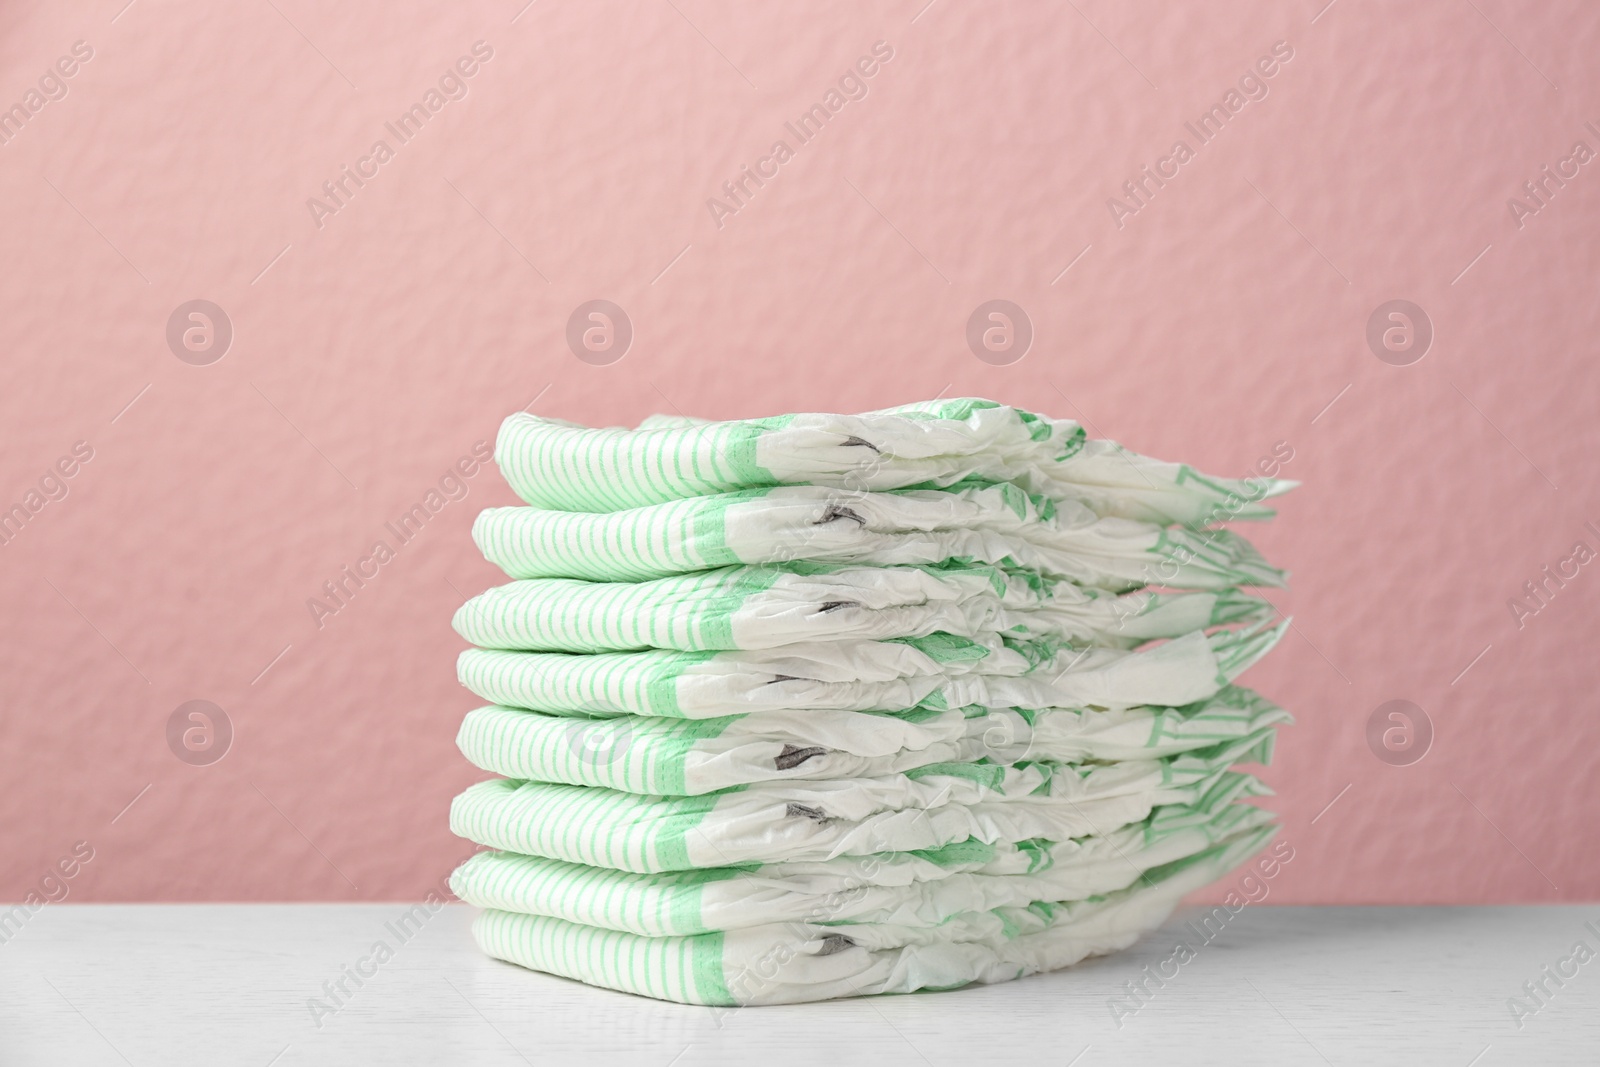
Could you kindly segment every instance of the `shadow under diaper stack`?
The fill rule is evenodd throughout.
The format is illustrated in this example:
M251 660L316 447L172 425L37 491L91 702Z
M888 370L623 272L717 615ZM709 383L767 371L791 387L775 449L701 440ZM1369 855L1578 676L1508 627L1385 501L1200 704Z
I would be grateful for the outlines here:
M472 532L484 555L514 579L463 604L453 624L473 646L458 661L461 682L489 704L467 715L457 741L469 761L499 776L469 788L452 803L452 831L486 847L453 873L452 889L482 910L473 931L485 953L528 967L654 998L710 1005L782 1003L1003 981L1122 949L1164 920L1180 897L1242 864L1273 836L1272 816L1251 802L1269 791L1238 764L1266 764L1286 712L1232 682L1282 636L1272 606L1242 590L1284 580L1225 522L1270 517L1262 502L1293 483L1214 478L1086 437L1080 425L977 399L928 402L856 416L811 414L718 423L656 417L636 430L587 428L518 413L501 426L495 460L527 507L486 509Z

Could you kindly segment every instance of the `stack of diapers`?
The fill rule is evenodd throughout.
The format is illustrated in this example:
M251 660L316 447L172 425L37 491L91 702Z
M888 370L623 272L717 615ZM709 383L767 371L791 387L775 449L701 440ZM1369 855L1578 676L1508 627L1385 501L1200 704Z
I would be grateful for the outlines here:
M1283 585L1284 576L1222 522L1271 516L1263 501L1292 487L1287 481L1219 479L1085 437L1082 427L980 399L936 401L854 416L817 414L717 423L656 417L635 430L591 429L518 412L501 426L495 460L525 506L486 509L474 523L475 543L511 580L464 603L453 625L474 646L459 657L460 681L487 704L465 716L457 743L472 764L495 775L454 799L452 831L484 847L452 874L454 893L482 909L473 933L485 953L526 967L660 999L714 1005L783 1003L1004 981L1122 949L1163 921L1180 898L1247 860L1273 836L1272 816L1252 802L1269 791L1241 766L1268 763L1285 712L1234 681L1277 642L1287 624L1249 588Z

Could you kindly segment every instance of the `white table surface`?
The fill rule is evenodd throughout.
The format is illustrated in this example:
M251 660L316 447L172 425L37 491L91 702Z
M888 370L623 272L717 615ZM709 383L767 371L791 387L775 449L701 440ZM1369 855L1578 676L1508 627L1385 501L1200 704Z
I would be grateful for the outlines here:
M1073 1065L1192 1063L1473 1065L1600 1063L1600 958L1584 965L1535 1013L1516 1026L1506 1002L1583 940L1600 950L1600 907L1363 908L1249 907L1118 1029L1107 1004L1125 981L1170 954L1183 915L1127 953L1014 983L933 994L727 1011L671 1004L595 989L481 957L468 933L471 910L456 904L441 910L334 1014L315 1026L307 1001L388 933L406 905L62 905L46 906L0 950L0 1064L234 1064L256 1067L320 1064L561 1064L687 1067L698 1064Z

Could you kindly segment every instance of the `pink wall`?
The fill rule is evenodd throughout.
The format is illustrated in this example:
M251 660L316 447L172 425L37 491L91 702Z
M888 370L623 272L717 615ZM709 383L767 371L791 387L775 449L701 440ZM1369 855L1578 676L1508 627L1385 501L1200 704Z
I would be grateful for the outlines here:
M1600 568L1588 565L1520 628L1506 602L1581 540L1600 549L1595 339L1600 163L1590 163L1519 221L1507 201L1580 142L1600 151L1600 9L1581 3L1235 3L1223 9L1118 2L752 6L716 0L665 3L471 2L405 12L377 3L97 3L0 10L0 105L18 101L80 40L94 53L0 149L8 268L0 278L0 504L19 502L78 441L93 455L0 551L1 899L19 899L81 840L94 852L69 883L72 900L377 899L418 896L468 850L445 827L448 798L477 776L452 747L457 720L475 701L454 683L452 609L498 578L467 538L475 510L512 499L490 468L320 628L305 603L517 407L605 425L668 409L723 418L810 409L859 410L938 395L983 395L1070 417L1148 453L1240 475L1284 441L1303 486L1253 538L1294 574L1295 633L1246 680L1298 714L1269 775L1297 858L1274 882L1273 901L1543 901L1599 897L1595 626ZM563 340L571 310L596 297L621 304L636 331L626 357L606 367L578 361ZM967 350L967 316L992 297L1017 302L1036 331L1025 359L994 367ZM1392 298L1420 304L1436 334L1420 363L1388 366L1367 345L1368 315ZM224 308L234 334L224 358L203 367L176 359L164 335L175 307L200 297ZM1425 708L1435 737L1421 762L1391 767L1368 748L1368 716L1394 698ZM223 707L235 734L221 762L188 766L168 747L167 720L191 699ZM810 144L784 131L881 40L894 54ZM408 144L384 130L480 40L493 52ZM1209 144L1185 130L1281 40L1293 51ZM719 227L706 201L781 138L794 157ZM306 201L384 138L394 153L338 211L315 220ZM1195 152L1153 196L1115 221L1106 201L1184 138Z

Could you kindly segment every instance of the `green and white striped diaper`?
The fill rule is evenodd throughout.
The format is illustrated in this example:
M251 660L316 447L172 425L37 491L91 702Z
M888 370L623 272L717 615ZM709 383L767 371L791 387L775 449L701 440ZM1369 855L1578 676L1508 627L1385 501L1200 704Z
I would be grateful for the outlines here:
M627 651L654 648L684 650L757 650L815 641L923 637L939 632L971 637L992 633L1040 637L1125 648L1224 624L1265 622L1274 611L1269 603L1235 591L1165 594L1143 591L1115 595L986 565L946 564L939 567L870 567L795 564L729 567L634 583L532 578L493 588L465 602L452 623L459 634L481 648L573 652Z
M803 414L727 422L656 419L637 430L588 428L518 412L500 427L495 460L518 495L538 507L575 511L610 511L743 489L792 484L863 490L949 485L970 478L1014 482L1033 493L1086 504L1103 515L1192 524L1271 515L1258 501L1289 489L1292 484L1268 479L1254 482L1206 477L1183 465L1152 460L1105 441L1088 441L1082 427L1069 420L1054 420L985 400L953 399L898 407L860 415Z
M1268 813L1252 805L1223 801L1214 812L1187 806L1161 807L1149 819L1103 834L1058 842L1030 841L1019 844L964 841L940 849L652 874L639 874L507 852L478 852L451 874L450 888L463 900L480 907L554 917L581 924L655 937L690 935L784 922L878 923L934 927L963 914L1031 904L1079 900L1127 888L1152 869L1193 856L1223 842L1263 843L1273 832Z
M897 773L938 763L987 761L1002 764L1035 761L1070 763L1157 759L1254 736L1290 720L1286 712L1247 690L1230 686L1212 698L1182 708L1138 707L1121 710L984 708L979 706L882 712L769 711L699 720L629 716L598 718L556 715L502 706L483 707L466 715L456 739L460 750L476 767L511 778L600 786L642 794L695 795L766 781L860 778Z
M1194 804L1214 785L1237 772L1227 770L1235 758L1262 759L1260 739L1245 738L1235 744L1161 760L1089 765L1041 764L939 764L875 778L766 782L693 797L650 796L592 787L497 778L471 787L456 798L451 813L452 831L486 847L641 873L937 848L971 838L991 843L1041 838L1059 840L1106 832L1146 818L1161 804Z
M1274 818L1256 804L1271 791L1243 766L1269 764L1284 710L1232 682L1278 642L1289 623L1249 588L1284 585L1285 577L1224 522L1270 517L1264 502L1294 484L1270 479L1218 479L1087 438L1080 426L981 399L922 403L859 415L805 414L719 423L656 416L635 429L591 429L518 412L501 425L495 460L526 506L487 508L474 522L473 541L512 580L471 598L455 613L461 683L489 704L465 715L456 743L469 762L494 775L452 801L450 829L483 849L452 874L452 890L482 910L473 935L490 956L647 997L711 1005L783 1003L1004 981L1123 948L1164 919L1180 896L1224 874L1270 841Z
M458 658L458 677L468 689L491 703L555 712L612 713L698 718L783 709L866 710L922 707L1127 707L1143 704L1179 706L1211 697L1274 646L1286 624L1274 628L1195 633L1132 651L1090 646L1075 649L1046 641L1005 641L994 635L968 639L946 634L886 641L812 642L765 650L718 652L641 651L584 655L469 649Z
M596 514L529 507L489 508L476 519L472 535L484 555L514 578L569 577L603 581L633 581L724 566L798 561L884 565L933 565L954 559L1037 571L1083 585L1120 591L1148 585L1216 590L1239 585L1282 586L1284 573L1268 565L1245 539L1227 530L1166 528L1156 523L1100 516L1082 505L1032 496L1009 484L980 483L935 490L857 492L808 486L755 489Z
M627 992L686 1003L723 1006L792 1003L866 994L901 993L1007 981L1121 950L1164 921L1181 896L1216 879L1249 857L1263 843L1248 836L1153 870L1128 889L1065 903L1044 902L966 914L933 928L886 923L785 922L686 936L650 937L576 923L554 917L486 909L474 923L474 938L487 954L528 967Z

